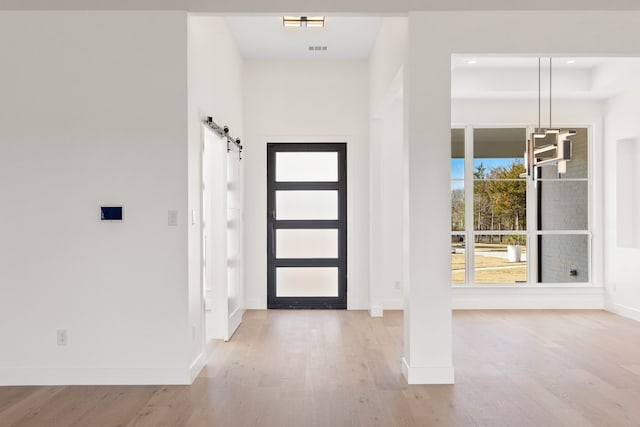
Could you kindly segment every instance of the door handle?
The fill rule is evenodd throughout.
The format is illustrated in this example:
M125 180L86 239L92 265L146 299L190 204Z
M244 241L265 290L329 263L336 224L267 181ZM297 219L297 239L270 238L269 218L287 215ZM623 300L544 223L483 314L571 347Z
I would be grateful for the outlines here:
M276 236L275 229L276 214L275 210L271 210L271 249L273 256L274 260L276 257L276 245L275 240Z

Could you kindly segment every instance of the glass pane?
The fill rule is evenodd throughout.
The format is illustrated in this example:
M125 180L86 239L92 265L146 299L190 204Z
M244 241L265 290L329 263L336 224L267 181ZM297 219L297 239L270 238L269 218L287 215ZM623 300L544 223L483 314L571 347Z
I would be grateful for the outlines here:
M453 235L451 243L452 263L452 283L457 284L461 284L465 283L465 247L464 236L460 235Z
M316 191L311 190L307 191L276 191L276 219L281 220L338 220L338 191L334 190L326 190Z
M503 231L501 230L517 231L526 230L526 182L521 180L479 180L474 182L474 229L480 230ZM498 177L503 173L507 174L516 173L511 170L504 170L498 173Z
M338 258L338 229L278 229L276 232L276 258Z
M338 152L276 152L276 181L280 182L303 181L338 182Z
M556 180L554 181L539 181L536 183L540 196L540 208L539 213L541 220L542 230L588 230L588 183L585 181L568 181Z
M464 219L465 216L464 211L464 153L465 149L464 144L464 129L451 129L451 207L452 211L451 218L451 231L463 231L465 226Z
M230 312L237 307L239 303L240 285L240 271L241 267L240 260L240 253L241 235L240 231L241 211L237 208L228 208L227 235L227 266L228 272L227 276L228 280L227 284L228 290Z
M464 231L465 223L464 224L465 214L464 185L464 182L460 181L451 181L451 231Z
M276 293L277 297L338 297L338 267L278 267L276 273Z
M475 261L474 282L480 284L526 283L527 279L526 246L526 235L520 235L496 236L494 235L477 235L474 248Z
M502 160L509 159L510 163L514 160L524 161L524 155L527 137L525 128L489 128L487 129L474 129L474 169L476 166L477 159L485 160L485 165L491 164L493 160Z
M588 251L589 253L589 240L587 235L544 235L539 237L541 238L541 244L538 249L541 266L541 282L549 283L588 282L589 278Z
M507 230L519 231L526 229L526 180L519 178L520 174L525 172L523 161L524 152L526 147L526 128L494 128L492 129L474 129L474 229L479 230L490 230L494 231Z
M451 179L464 179L464 157L465 151L464 142L465 144L464 135L464 129L451 129Z

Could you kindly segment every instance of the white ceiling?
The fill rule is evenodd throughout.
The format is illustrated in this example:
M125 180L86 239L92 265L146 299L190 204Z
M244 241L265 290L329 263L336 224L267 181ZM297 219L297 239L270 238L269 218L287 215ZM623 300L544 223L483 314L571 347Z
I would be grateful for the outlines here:
M470 0L335 0L280 0L274 1L254 0L85 0L0 0L0 10L133 10L184 10L201 13L243 13L247 14L270 13L292 13L293 11L321 9L335 13L347 13L360 12L384 14L405 14L410 11L449 10L523 10L527 11L534 10L552 11L557 10L598 10L640 10L640 3L636 0L540 0L533 1L491 0L474 1Z
M538 57L479 56L455 55L452 58L452 98L489 99L529 99L538 97ZM640 83L640 58L586 57L554 57L552 63L552 87L553 99L605 99L611 97L630 85ZM543 98L547 98L549 93L549 58L541 58L540 86Z
M350 17L326 16L325 28L284 28L282 22L282 16L232 16L226 18L235 39L243 56L249 59L367 59L379 30L381 23L381 17ZM309 50L310 46L328 47L326 50Z
M282 16L230 16L226 18L235 39L243 56L249 59L368 59L383 19L376 17L326 16L325 28L285 28L282 24ZM453 55L451 63L452 77L452 99L534 99L538 97L538 56L472 55ZM620 92L623 88L633 84L640 84L640 58L586 57L553 57L553 99L606 99ZM549 58L544 56L541 60L540 85L543 99L549 96Z

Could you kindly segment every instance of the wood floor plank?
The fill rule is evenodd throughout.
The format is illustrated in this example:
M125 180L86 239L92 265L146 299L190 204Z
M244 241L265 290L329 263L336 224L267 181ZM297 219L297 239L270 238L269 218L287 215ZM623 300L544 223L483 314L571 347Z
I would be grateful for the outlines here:
M49 398L39 406L24 415L24 417L12 425L18 427L43 426L71 426L76 425L86 412L97 406L110 392L111 387L103 386L79 386L75 387L66 387L59 392Z
M400 373L403 346L403 313L386 311L383 318L370 318L366 311L248 311L231 342L213 342L208 345L207 365L192 386L0 387L0 427L115 426L260 427L481 426L586 426L639 426L640 418L640 323L596 310L460 311L453 313L455 385L408 385Z
M3 392L0 396L0 402L3 409L0 412L0 427L14 426L27 415L33 413L46 404L55 396L65 390L65 387L0 387ZM21 399L17 400L16 390L20 393ZM12 392L8 396L5 391Z
M78 419L73 425L78 426L107 427L123 427L129 424L132 418L137 415L141 407L147 404L147 403L158 389L158 386L135 386L124 389L117 386L112 386L107 389L107 393L91 408L82 415Z

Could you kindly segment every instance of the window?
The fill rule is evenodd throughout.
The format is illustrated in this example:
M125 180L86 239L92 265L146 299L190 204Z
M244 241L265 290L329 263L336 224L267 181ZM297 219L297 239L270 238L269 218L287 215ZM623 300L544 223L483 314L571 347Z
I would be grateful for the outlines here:
M590 251L588 153L587 129L578 129L577 135L572 137L573 151L572 160L567 163L566 173L559 175L556 166L538 167L536 180L520 177L525 171L523 155L531 128L468 128L451 130L451 184L452 284L508 284L589 282L589 255ZM536 144L544 144L551 141L539 140Z
M465 283L466 268L465 253L465 195L464 188L465 156L465 129L452 129L451 134L451 224L452 236L451 249L452 255L452 283Z
M589 177L588 136L587 129L577 129L577 134L572 137L572 160L567 162L566 173L559 179L556 166L540 168L534 191L538 203L537 210L536 237L538 256L537 282L545 283L570 283L590 281L589 268L590 241L589 210Z

